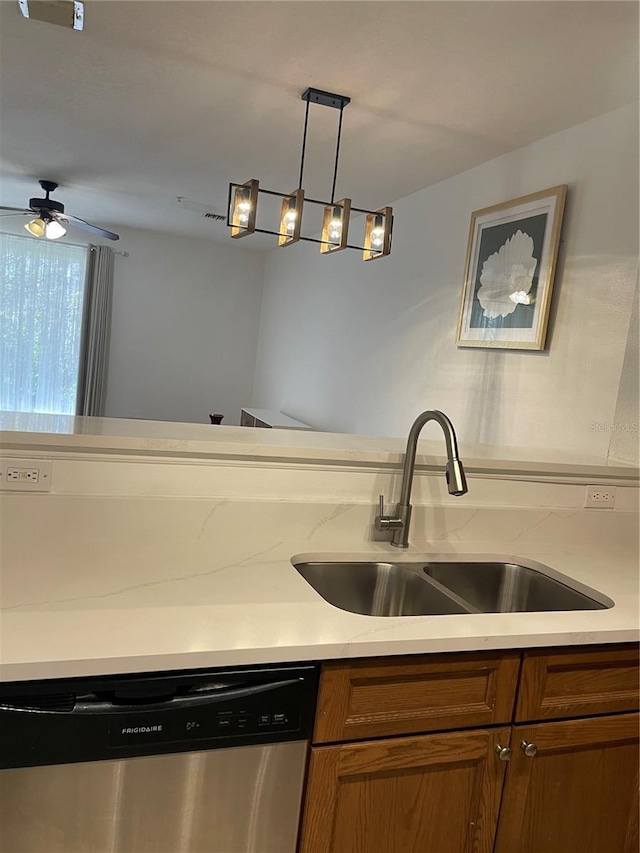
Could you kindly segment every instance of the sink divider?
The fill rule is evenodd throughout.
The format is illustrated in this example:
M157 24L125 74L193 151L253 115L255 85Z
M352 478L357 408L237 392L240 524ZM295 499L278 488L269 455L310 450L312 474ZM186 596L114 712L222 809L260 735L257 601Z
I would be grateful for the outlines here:
M479 609L433 578L426 574L423 567L418 573L422 580L439 590L445 596L466 610L469 614L479 614L484 612ZM395 565L402 565L400 562Z

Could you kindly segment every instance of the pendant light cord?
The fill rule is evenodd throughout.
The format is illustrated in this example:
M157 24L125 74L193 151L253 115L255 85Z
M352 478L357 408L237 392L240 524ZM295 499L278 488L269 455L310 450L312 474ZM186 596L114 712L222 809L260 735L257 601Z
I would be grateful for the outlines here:
M331 204L333 204L335 199L335 191L337 176L340 147L342 124L344 104L342 104L340 108L340 114L338 128L337 138L335 159L331 198Z
M308 97L307 99L303 136L299 177L298 189L302 189L303 174L305 157L307 134L310 101Z

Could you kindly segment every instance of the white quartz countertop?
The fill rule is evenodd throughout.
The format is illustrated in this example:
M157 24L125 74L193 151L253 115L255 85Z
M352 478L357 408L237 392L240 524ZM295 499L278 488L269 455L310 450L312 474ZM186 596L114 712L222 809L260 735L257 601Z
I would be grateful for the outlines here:
M578 510L560 511L568 485L562 484L541 510L494 508L491 527L481 527L477 511L452 516L441 539L415 543L403 553L386 543L363 540L372 523L370 495L363 513L356 503L316 503L299 509L297 497L284 506L270 499L253 502L225 497L221 470L212 470L202 497L169 499L166 483L152 494L117 495L111 472L106 480L92 480L93 460L100 454L155 457L141 460L148 488L158 476L158 457L192 456L197 463L188 475L193 479L201 458L292 460L344 468L401 464L405 440L204 425L11 414L0 417L0 444L6 453L61 453L55 464L71 466L72 474L58 478L58 492L47 495L4 494L0 550L0 680L7 681L454 651L626 642L639 640L637 516L630 512L584 517ZM291 558L426 560L439 553L534 560L612 599L612 609L570 612L479 614L403 617L370 617L341 610L325 601L294 569ZM638 474L634 468L610 468L582 458L522 456L517 449L465 448L465 468L498 471L498 478L548 472L551 480L588 476L635 487ZM420 442L419 464L442 466L441 440ZM438 507L433 520L439 528L453 510ZM111 468L122 477L121 460Z
M9 452L52 451L107 452L141 455L197 457L232 459L247 458L280 462L296 462L347 465L401 466L404 456L407 438L353 435L296 429L264 429L205 424L0 412L0 448ZM526 474L585 477L613 482L638 483L638 467L621 463L606 466L599 458L558 450L467 444L459 446L466 472L491 472L518 475ZM443 439L437 426L427 425L418 444L417 466L441 469L445 461Z
M19 604L9 604L0 614L0 680L7 681L171 670L403 654L638 641L638 569L636 553L625 553L613 543L608 549L547 547L520 544L516 549L499 542L441 544L440 554L495 555L535 560L611 598L616 605L610 609L593 611L394 617L370 617L341 610L324 601L294 569L289 559L295 555L331 559L339 555L309 550L309 542L281 542L263 552L229 559L224 547L212 551L192 542L172 542L171 548L161 540L136 555L150 565L148 579L129 582L119 568L117 547L106 559L101 552L103 543L92 541L84 551L81 540L73 551L52 548L49 557L51 572L82 572L90 559L101 569L111 565L112 573L98 572L77 585L73 595L50 594L39 585L25 586ZM416 560L433 556L434 548L414 547L400 554L387 543L375 543L349 554L354 559Z

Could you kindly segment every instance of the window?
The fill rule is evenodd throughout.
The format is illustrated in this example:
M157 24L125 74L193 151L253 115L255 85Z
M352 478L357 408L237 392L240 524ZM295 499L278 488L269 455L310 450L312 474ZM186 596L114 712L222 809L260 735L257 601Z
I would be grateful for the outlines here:
M0 234L0 410L75 415L82 327L87 252L85 248L4 234Z

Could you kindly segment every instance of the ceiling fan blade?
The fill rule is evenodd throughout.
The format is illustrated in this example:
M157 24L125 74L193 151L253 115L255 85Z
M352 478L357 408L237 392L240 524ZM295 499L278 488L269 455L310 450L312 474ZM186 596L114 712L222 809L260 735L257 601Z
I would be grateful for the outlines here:
M119 235L115 233L91 224L83 220L65 213L63 214L54 214L54 218L60 222L69 224L80 229L104 238L116 241L119 240Z
M0 215L16 215L18 214L27 215L31 214L34 215L34 212L29 209L8 207L4 206L0 206L0 211L8 211L8 213L4 213Z

